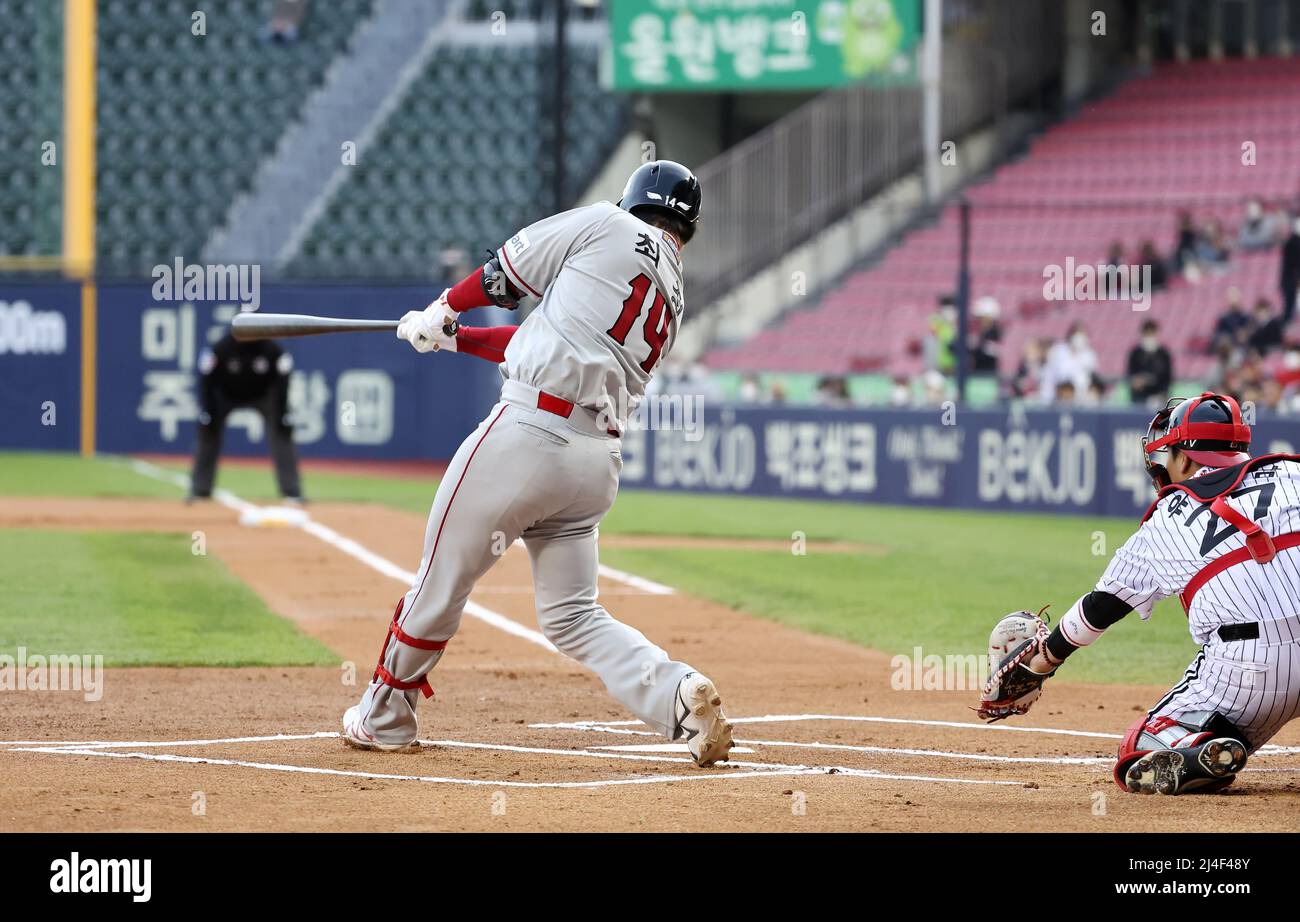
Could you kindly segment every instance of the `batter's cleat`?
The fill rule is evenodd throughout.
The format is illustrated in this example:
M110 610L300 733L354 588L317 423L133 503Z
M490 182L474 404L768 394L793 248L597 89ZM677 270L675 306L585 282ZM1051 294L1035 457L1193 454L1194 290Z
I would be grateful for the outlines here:
M1208 792L1226 787L1246 764L1247 756L1246 747L1240 741L1227 737L1211 739L1197 746L1180 749L1157 750L1140 757L1126 772L1125 779L1128 790L1135 793L1172 795L1197 791Z
M729 752L733 747L732 726L721 709L721 699L712 681L700 673L690 673L683 678L678 686L675 707L676 726L673 739L685 737L688 749L697 765L704 767L729 759Z
M343 729L341 736L346 745L360 750L394 752L418 752L421 747L417 740L404 744L391 744L378 741L363 729L359 706L355 705L346 710L342 720Z

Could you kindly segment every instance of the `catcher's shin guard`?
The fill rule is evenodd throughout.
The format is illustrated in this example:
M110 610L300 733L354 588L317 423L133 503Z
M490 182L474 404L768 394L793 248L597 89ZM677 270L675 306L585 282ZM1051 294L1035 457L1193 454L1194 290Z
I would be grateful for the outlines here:
M1115 782L1127 792L1169 795L1196 791L1211 792L1228 786L1246 763L1248 748L1243 736L1229 721L1216 712L1194 712L1175 719L1165 716L1143 717L1128 730L1121 745L1114 772Z

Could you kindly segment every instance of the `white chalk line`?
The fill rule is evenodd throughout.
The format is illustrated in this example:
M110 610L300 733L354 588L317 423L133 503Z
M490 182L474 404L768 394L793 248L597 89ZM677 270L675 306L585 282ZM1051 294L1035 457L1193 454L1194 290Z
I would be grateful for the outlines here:
M1 742L5 752L128 758L147 761L230 766L299 773L491 787L580 788L727 778L779 777L799 775L839 775L880 780L896 780L998 786L1024 786L1021 781L960 778L889 773L873 769L860 769L843 766L814 766L759 762L734 761L711 770L685 775L654 775L580 782L527 782L368 772L221 758L138 751L146 748L338 738L337 732L319 732L311 734L281 734L259 737L233 737L210 740L102 742L76 744L20 746ZM561 757L579 757L654 763L691 764L691 759L671 756L523 746L454 740L420 740L424 746L513 752Z
M604 564L598 564L598 575L624 584L647 594L658 595L670 595L675 594L675 590L668 586L612 567ZM522 539L516 539L514 545L523 548L525 545Z
M815 721L842 721L949 727L951 728L1051 734L1106 739L1122 739L1121 734L1064 729L1016 726L1012 725L853 715L798 714L794 715L769 715L728 718L735 724L804 722ZM635 719L614 721L582 721L530 724L531 728L548 729L589 729L593 727L635 727L643 725L641 721Z
M404 569L361 544L313 518L305 510L306 520L296 527L380 573L410 587L416 580L416 573ZM537 645L553 653L558 653L557 648L540 632L471 600L465 604L465 613L504 632ZM598 569L600 575L647 593L659 595L672 594L671 588L601 564ZM189 482L185 476L139 459L132 459L129 466L138 473L188 490ZM218 502L239 513L259 508L232 493L219 488L212 494Z
M734 724L752 724L815 721L873 722L935 726L980 730L1009 730L1110 739L1122 739L1122 735L1065 729L1025 727L855 715L763 715L761 716L728 718ZM889 754L919 755L987 761L1036 762L1052 764L1092 764L1114 761L1107 757L1014 757L972 753L822 743L744 739L736 737L737 743L783 747L838 749ZM653 731L634 728L645 726L639 719L613 721L578 721L528 724L530 729L559 729L647 736L659 736ZM1282 746L1267 743L1254 753L1254 757L1263 757L1300 754L1300 746Z
M134 759L148 761L242 767L261 770L381 780L414 781L427 783L499 788L547 788L570 789L593 788L689 781L826 774L819 769L774 769L720 773L701 772L687 775L658 775L590 781L556 782L536 782L477 779L372 772L279 764L242 760L141 752L124 752L101 749L12 749L11 752L30 752Z
M887 747L867 745L815 742L801 742L763 739L745 739L735 737L736 744L751 747L793 748L941 758L1002 763L1054 764L1065 765L1092 765L1109 764L1115 760L1105 757L1059 757L1007 756L928 749ZM588 731L624 735L643 735L641 731L609 727L587 727ZM587 748L604 750L611 748L606 746L592 746Z
M410 587L416 580L416 573L402 568L350 538L309 517L298 528L378 572ZM506 616L491 610L471 600L466 603L464 610L466 614L512 635L536 644L551 652L559 652L541 632L523 625ZM187 488L188 482L184 476L135 458L130 466L140 474ZM213 498L230 508L240 511L257 508L229 492L217 489Z

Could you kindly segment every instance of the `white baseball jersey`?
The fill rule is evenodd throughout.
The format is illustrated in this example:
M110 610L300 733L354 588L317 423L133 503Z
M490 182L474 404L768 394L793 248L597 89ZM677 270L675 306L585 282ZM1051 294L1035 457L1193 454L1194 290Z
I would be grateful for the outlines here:
M1210 511L1210 503L1201 503L1179 490L1163 498L1151 516L1116 553L1096 587L1129 603L1145 620L1158 600L1180 593L1202 568L1217 558L1246 544L1241 532ZM1249 561L1230 567L1207 582L1194 597L1188 617L1193 638L1202 645L1221 624L1278 621L1280 627L1300 612L1300 547L1279 550L1275 559L1264 565ZM1300 530L1300 462L1280 461L1253 469L1229 495L1228 504L1274 537Z
M672 348L684 308L680 254L672 237L611 203L599 202L546 218L521 230L499 249L500 264L517 290L542 300L511 338L505 353L503 375L595 411L609 410L620 420L640 402L653 369Z

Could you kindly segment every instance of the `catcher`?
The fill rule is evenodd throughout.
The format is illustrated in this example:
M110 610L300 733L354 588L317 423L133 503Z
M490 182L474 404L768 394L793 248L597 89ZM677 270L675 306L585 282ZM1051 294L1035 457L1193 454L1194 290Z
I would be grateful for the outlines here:
M977 712L990 722L1026 712L1041 693L1043 684L1077 648L1093 644L1107 629L1135 608L1145 620L1159 600L1178 594L1194 638L1203 647L1180 680L1123 738L1114 772L1115 781L1128 792L1168 794L1217 791L1229 785L1251 754L1300 713L1300 456L1277 454L1252 458L1246 453L1252 436L1233 398L1206 392L1191 399L1175 399L1154 418L1143 441L1146 466L1159 494L1136 533L1118 550L1093 591L1076 601L1050 633L1041 613L1017 612L1001 620L990 637L990 677Z

